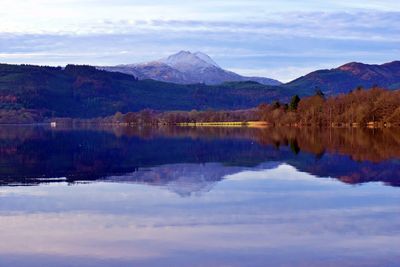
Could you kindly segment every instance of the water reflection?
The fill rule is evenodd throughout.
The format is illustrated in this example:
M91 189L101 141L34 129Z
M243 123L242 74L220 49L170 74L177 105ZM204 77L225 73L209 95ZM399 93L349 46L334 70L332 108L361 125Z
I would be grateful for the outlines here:
M43 127L1 127L0 132L0 234L0 266L237 266L397 266L400 261L400 247L399 136L394 130L339 130L325 131L289 129L260 129L174 128L152 129L119 128L93 129L51 129Z
M74 266L396 266L400 257L398 250L400 243L400 194L395 187L383 187L374 183L360 187L349 187L334 179L317 179L309 174L299 172L289 165L283 164L273 169L248 170L229 175L206 194L184 198L161 187L136 184L108 183L80 184L71 187L63 184L35 187L3 187L0 191L0 233L5 242L0 243L0 264L6 266Z
M144 182L150 184L166 184L181 178L198 180L201 184L218 182L227 174L246 168L251 168L280 163L286 163L302 171L321 177L334 177L346 183L355 184L374 181L380 181L393 186L400 186L400 131L396 129L331 129L327 130L284 128L257 129L237 128L137 128L123 127L99 129L50 129L43 127L3 127L0 131L0 185L36 184L46 182L58 182L63 179L68 182L98 180L117 180L127 182Z

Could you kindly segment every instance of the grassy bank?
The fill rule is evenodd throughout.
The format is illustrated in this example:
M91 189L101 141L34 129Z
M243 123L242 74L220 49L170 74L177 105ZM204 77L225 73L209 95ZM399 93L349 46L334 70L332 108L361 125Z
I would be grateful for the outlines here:
M186 127L184 126L191 127L255 127L253 128L261 127L265 127L269 125L265 122L261 121L248 121L242 122L238 121L236 122L202 122L182 123L178 123L175 125Z

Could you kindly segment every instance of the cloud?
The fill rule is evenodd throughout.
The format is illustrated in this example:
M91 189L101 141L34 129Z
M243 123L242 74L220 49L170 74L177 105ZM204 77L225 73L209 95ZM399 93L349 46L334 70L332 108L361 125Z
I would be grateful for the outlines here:
M313 1L302 1L301 7L297 2L287 1L276 3L261 1L203 1L185 5L179 5L179 1L160 1L149 4L144 1L129 1L119 0L115 2L88 0L84 1L64 0L56 3L47 0L31 1L17 4L13 1L5 0L2 11L3 15L0 19L0 62L63 65L70 63L82 63L98 65L109 65L147 61L156 59L181 50L203 51L211 55L222 67L233 70L244 70L246 75L271 74L273 78L287 81L316 68L332 68L350 61L360 61L368 63L381 63L398 59L400 43L400 10L393 1L387 1L379 6L377 1L368 1L364 9L353 0L345 3L317 4Z
M288 82L293 80L299 77L307 74L318 69L324 69L332 67L328 64L326 65L315 65L312 67L290 67L292 66L284 67L280 67L260 68L249 69L235 68L231 68L228 70L247 76L270 77L279 77L279 80L283 82Z
M261 19L254 19L245 21L229 20L161 19L105 19L89 22L82 22L76 25L70 24L68 28L63 25L58 29L50 26L40 29L36 29L41 33L46 32L50 34L76 34L80 35L101 34L129 34L166 32L177 33L217 34L223 36L235 34L236 35L258 35L274 37L279 36L304 37L325 39L364 40L374 40L386 42L390 42L399 41L400 25L397 23L400 19L400 12L367 12L363 11L354 13L342 12L329 13L325 12L307 12L271 13L267 18ZM38 33L35 31L29 32L30 28L28 26L25 32L15 31L18 33ZM4 28L2 32L8 32Z

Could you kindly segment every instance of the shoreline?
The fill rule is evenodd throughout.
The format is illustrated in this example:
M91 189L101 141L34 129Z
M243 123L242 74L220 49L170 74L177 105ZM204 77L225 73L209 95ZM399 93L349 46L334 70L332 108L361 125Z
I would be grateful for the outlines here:
M66 122L67 121L59 121L55 120L46 122L30 123L0 123L1 126L47 126L53 128L69 126L105 126L128 127L160 127L165 126L188 127L209 127L244 128L277 128L281 127L298 128L339 128L348 129L357 128L372 129L395 128L399 128L400 124L387 123L381 122L369 122L365 124L355 123L333 123L329 125L295 124L274 124L263 121L253 121L215 122L187 122L171 124L136 124L121 122L111 122L87 121L79 119Z

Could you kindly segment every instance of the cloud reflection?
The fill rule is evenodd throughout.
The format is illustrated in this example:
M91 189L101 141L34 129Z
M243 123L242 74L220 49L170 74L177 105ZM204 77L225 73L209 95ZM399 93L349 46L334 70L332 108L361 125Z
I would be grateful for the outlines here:
M95 260L104 261L104 266L120 265L161 266L170 265L191 266L194 260L208 266L219 266L223 263L232 266L265 266L265 261L273 265L304 266L354 266L354 261L361 266L390 266L400 255L397 248L400 244L400 213L398 189L374 183L356 187L329 180L323 183L316 182L316 178L286 165L281 165L277 168L255 171L242 171L229 175L209 192L200 196L184 198L163 188L138 184L98 183L70 186L64 184L17 188L0 188L0 234L5 242L0 243L0 259L18 255L22 258L33 258L42 255L41 263L45 264L50 259L67 257L84 262Z

